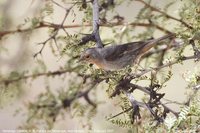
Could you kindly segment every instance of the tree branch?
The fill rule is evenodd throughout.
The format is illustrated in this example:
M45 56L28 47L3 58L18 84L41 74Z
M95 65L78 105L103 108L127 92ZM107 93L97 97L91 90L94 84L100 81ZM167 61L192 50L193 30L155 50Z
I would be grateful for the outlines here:
M99 9L98 0L93 0L93 31L92 35L93 33L95 38L96 44L96 46L99 47L103 47L103 44L100 37L99 30Z
M160 10L154 7L142 0L134 0L142 3L144 4L144 5L148 7L152 10L154 11L162 14L166 17L174 20L179 22L184 25L188 28L191 29L193 29L193 27L188 24L184 21L180 19L174 17L168 14L167 13Z
M78 92L77 93L75 96L69 99L67 98L62 101L63 105L64 108L69 107L73 101L79 98L84 97L85 98L86 96L89 100L88 94L91 90L101 82L104 80L102 79L98 79L100 80L95 80L91 82L93 83L90 83L90 86L87 90ZM94 107L96 107L96 103L95 105L93 102L89 101L86 100L88 103Z
M86 27L90 27L93 25L91 24L85 24L81 25L79 24L69 25L65 25L61 26L60 24L56 24L47 22L40 22L39 25L34 27L35 28L29 27L31 28L20 29L5 31L0 31L0 38L1 38L7 35L11 34L27 32L38 29L44 28L48 28L59 29L57 28L61 27L65 29L75 28ZM166 29L164 29L164 28L154 24L146 23L136 23L132 22L134 23L129 23L127 24L134 27L138 26L139 27L154 27L159 30L165 33L173 33L171 32ZM121 22L120 23L112 22L114 23L105 24L101 24L98 26L107 27L112 27L110 28L117 26L123 26L126 24Z
M111 96L112 97L113 97L120 94L122 92L120 91L125 91L126 94L133 107L133 104L138 106L138 107L142 105L143 108L144 103L137 104L137 102L130 93L131 92L132 92L136 89L137 89L149 95L150 97L150 103L147 103L146 105L147 110L148 109L158 122L162 122L163 120L162 116L163 117L166 117L166 115L169 111L177 117L178 117L178 112L176 112L170 108L168 107L160 101L161 99L162 97L163 99L164 94L160 94L155 92L152 88L148 88L137 85L130 83L132 79L137 78L145 74L154 70L158 71L159 70L166 67L173 65L181 61L184 61L197 58L196 56L191 56L187 57L182 57L181 59L165 64L154 69L148 69L138 74L129 75L124 77L123 79L119 81L119 83L115 88L115 90ZM153 111L153 109L152 108L157 106L160 105L164 108L164 110L161 117L157 114L158 112ZM114 118L129 111L134 108L131 107L126 110L115 115L107 119L109 120Z
M67 73L74 72L74 69L68 69L66 70L59 70L51 72L41 73L29 75L22 76L17 78L11 79L0 80L0 84L2 84L9 85L9 84L23 80L26 80L31 78L35 78L43 76L48 76L46 77L53 76L59 75L57 76ZM82 76L81 74L80 76Z
M156 71L157 71L163 68L171 66L179 62L188 60L192 59L196 59L198 57L194 56L190 56L186 57L183 57L179 59L168 63L155 68L149 69L145 69L141 71L143 72L141 72L137 74L138 73L130 75L129 75L131 79L139 78L141 76L149 72Z
M141 119L140 110L139 105L140 107L140 105L137 100L136 101L133 95L130 95L132 94L126 91L124 91L130 102L132 106L133 113L132 114L132 120L133 122L138 119Z
M51 0L53 3L62 8L65 9L66 12L64 17L61 23L58 27L54 28L54 32L52 33L48 39L43 42L42 42L38 44L42 44L42 48L36 53L35 53L33 57L35 57L39 54L42 54L42 52L45 46L50 40L54 40L56 46L57 46L56 37L60 29L62 29L66 32L63 27L65 21L66 21L68 14L69 16L70 10L77 4L75 3L69 8L68 9L64 7L56 2L55 2L52 0Z

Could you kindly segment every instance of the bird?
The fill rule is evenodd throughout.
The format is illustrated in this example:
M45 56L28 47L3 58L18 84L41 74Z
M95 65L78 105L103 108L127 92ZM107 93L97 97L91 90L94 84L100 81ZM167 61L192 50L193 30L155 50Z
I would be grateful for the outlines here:
M140 60L143 55L149 50L153 47L159 42L168 38L170 38L174 36L174 34L168 34L166 35L156 39L152 39L143 41L132 42L123 44L107 46L100 48L101 47L96 47L88 48L81 53L80 56L79 61L85 61L95 65L99 67L98 68L109 71L117 70L122 69L129 65L133 65L139 63Z

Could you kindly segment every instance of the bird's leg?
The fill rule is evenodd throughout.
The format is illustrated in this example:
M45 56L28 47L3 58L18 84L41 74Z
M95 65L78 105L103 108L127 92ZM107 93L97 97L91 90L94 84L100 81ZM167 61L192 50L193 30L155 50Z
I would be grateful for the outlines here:
M141 62L140 58L141 60L142 55L141 55L136 58L135 59L134 61L133 59L133 64L135 65L136 69L134 70L144 71L146 69L140 65L140 60Z

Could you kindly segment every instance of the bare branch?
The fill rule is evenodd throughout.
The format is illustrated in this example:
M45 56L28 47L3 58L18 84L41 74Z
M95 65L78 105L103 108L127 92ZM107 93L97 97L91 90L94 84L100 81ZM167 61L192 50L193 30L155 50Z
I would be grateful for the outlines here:
M66 10L66 8L61 5L53 0L51 0L52 2L53 3L61 8Z
M69 25L65 25L61 26L60 24L56 24L47 22L40 22L38 26L34 27L34 29L30 27L30 28L21 29L5 31L0 31L0 38L2 38L2 37L10 34L21 33L31 31L42 28L50 28L59 29L57 28L62 27L66 34L67 34L66 30L64 29L75 28L86 27L90 27L93 25L91 24L85 24L81 25L79 24ZM171 32L166 29L164 29L164 28L154 24L144 23L136 23L132 22L134 23L129 23L127 24L134 27L138 26L139 27L154 27L159 30L165 33L173 33ZM126 24L124 23L111 23L107 24L100 24L99 26L111 28L117 26L123 26Z
M182 58L168 63L155 68L150 69L146 69L142 70L143 71L137 74L133 74L129 77L133 79L135 78L138 78L143 75L149 72L156 71L160 70L160 69L168 67L173 65L179 62L189 60L198 58L195 56L189 56L187 57L182 57Z
M141 119L140 111L139 106L139 104L137 100L134 100L136 99L132 96L134 95L130 95L132 94L126 91L124 91L126 95L131 103L133 111L132 116L132 120L133 122L138 119Z
M194 60L197 61L200 59L200 52L196 45L195 46L195 42L194 41L196 40L190 39L189 42L192 46L194 52L194 56L198 57Z
M43 42L38 44L42 44L42 48L36 53L35 53L33 57L35 58L38 54L42 54L42 52L45 46L50 40L54 40L54 42L56 42L55 39L60 29L63 29L64 22L66 21L68 14L69 16L70 11L76 4L75 2L71 7L67 9L56 2L55 2L52 0L51 0L53 3L62 8L65 9L66 12L64 17L61 23L58 27L54 28L54 32L53 32L51 36L50 34L50 37L46 40ZM56 46L58 45L56 44L55 44ZM65 29L64 31L66 32Z
M99 9L98 0L93 0L93 32L95 39L97 47L103 47L103 44L100 37L99 32Z
M179 22L187 27L187 28L192 29L194 28L182 20L174 17L168 14L167 13L160 10L154 7L142 0L134 0L142 3L144 4L144 5L150 8L151 8L151 10L155 11L162 14L166 17L174 20Z
M74 72L74 69L69 69L65 70L59 70L51 72L47 72L35 74L27 75L12 79L10 79L0 80L0 84L2 84L9 85L9 84L23 80L26 80L31 78L35 78L43 76L49 76L47 77L52 76L54 76L59 75L57 76L64 74L72 72Z

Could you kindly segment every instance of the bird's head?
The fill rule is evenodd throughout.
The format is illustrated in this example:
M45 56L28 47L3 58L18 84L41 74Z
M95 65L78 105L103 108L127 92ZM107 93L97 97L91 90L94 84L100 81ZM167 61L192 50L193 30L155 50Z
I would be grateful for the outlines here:
M95 64L101 59L101 57L99 53L96 49L97 48L89 48L85 50L81 53L81 55L79 61L85 61Z

